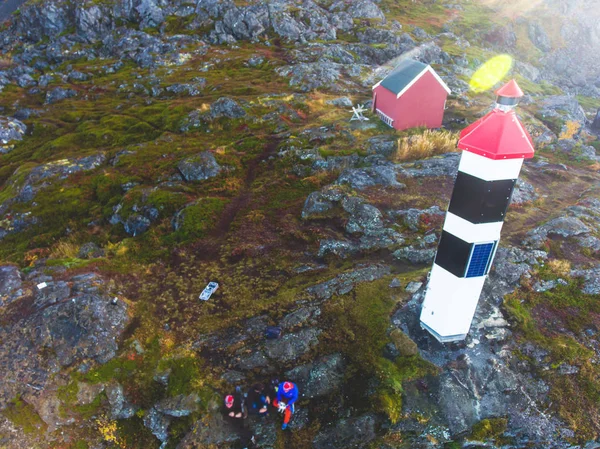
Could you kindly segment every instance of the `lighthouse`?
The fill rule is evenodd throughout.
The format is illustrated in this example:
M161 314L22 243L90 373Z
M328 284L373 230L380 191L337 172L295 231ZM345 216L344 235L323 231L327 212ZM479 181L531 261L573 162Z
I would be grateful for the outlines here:
M501 230L514 187L525 158L533 158L534 150L532 139L516 115L514 110L523 94L516 81L512 80L496 91L497 99L493 110L463 130L460 135L458 146L462 151L456 179L433 266L430 275L420 317L421 326L441 342L459 341L465 339L471 324L483 286L498 246Z

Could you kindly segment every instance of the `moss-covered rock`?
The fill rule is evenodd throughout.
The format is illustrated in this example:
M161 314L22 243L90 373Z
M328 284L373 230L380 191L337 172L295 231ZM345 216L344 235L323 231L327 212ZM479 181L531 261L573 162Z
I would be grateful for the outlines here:
M414 356L418 354L418 348L415 342L411 339L399 329L395 329L390 333L390 337L394 345L400 354L402 356L407 357Z

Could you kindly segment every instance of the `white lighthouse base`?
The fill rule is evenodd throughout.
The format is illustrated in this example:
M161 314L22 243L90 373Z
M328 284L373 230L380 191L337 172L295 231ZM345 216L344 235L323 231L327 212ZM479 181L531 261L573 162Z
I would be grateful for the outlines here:
M438 265L434 264L432 269L423 304L420 318L421 326L441 342L463 341L469 331L486 276L467 278L459 278Z

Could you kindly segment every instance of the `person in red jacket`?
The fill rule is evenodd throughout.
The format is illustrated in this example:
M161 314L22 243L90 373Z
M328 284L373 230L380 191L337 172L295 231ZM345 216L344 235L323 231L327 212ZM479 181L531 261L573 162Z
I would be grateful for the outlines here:
M293 413L295 412L295 403L298 399L299 393L297 386L293 383L288 381L280 383L277 389L277 397L273 401L273 406L277 407L279 411L284 413L284 421L282 425L282 430L286 429Z

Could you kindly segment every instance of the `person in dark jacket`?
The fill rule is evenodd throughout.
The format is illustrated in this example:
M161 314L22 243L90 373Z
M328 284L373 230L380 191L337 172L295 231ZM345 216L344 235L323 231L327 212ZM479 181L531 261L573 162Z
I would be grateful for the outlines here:
M286 429L293 413L295 412L295 403L298 399L299 393L297 386L291 382L288 381L280 383L277 389L277 397L273 400L273 404L280 412L284 413L284 420L282 426L282 430Z
M265 388L264 384L259 383L254 385L250 390L247 396L247 406L249 414L256 414L260 416L266 416L268 413L268 406L271 402L271 398L269 397Z
M247 427L245 421L248 415L246 407L245 408L243 398L240 392L238 391L233 395L227 395L224 399L223 413L226 421L230 422L235 430L238 434L245 448L252 447L254 443L254 437L251 431Z

